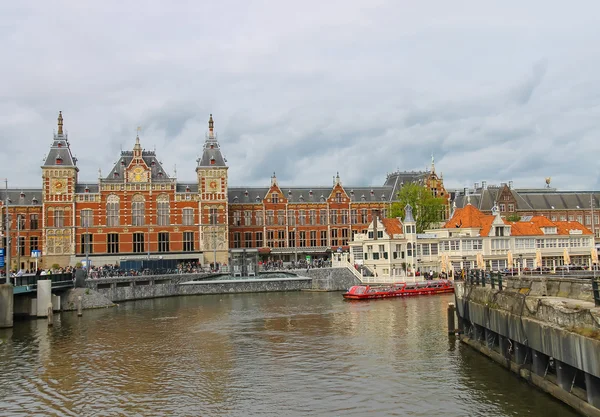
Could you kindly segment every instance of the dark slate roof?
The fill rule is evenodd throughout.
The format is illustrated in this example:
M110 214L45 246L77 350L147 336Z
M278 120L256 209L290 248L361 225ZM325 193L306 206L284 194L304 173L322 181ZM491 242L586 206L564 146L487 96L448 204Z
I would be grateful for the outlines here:
M75 193L80 193L82 194L87 192L88 193L99 193L99 185L96 183L77 183L75 189Z
M151 180L154 182L159 182L163 181L166 182L171 180L156 157L155 151L150 151L142 150L142 158L144 162L151 170ZM125 172L133 158L133 151L121 151L121 156L112 169L109 174L104 180L107 181L113 181L122 182L124 179ZM115 173L119 173L117 177L115 177Z
M181 193L189 192L191 193L198 193L199 189L198 188L198 184L195 182L192 182L188 183L177 183L176 186L176 192ZM188 190L189 187L189 191Z
M516 201L516 211L558 210L590 208L590 195L593 195L593 206L600 209L600 191L580 192L582 191L559 191L555 189L510 189L511 193ZM468 189L461 190L456 192L455 203L458 208L466 206L468 202L482 211L491 211L497 198L501 188L496 186L490 186L486 188Z
M202 156L198 160L198 167L226 167L226 161L221 152L219 144L216 135L211 136L207 135L204 146ZM214 163L211 163L211 160L214 160Z
M396 196L404 184L414 183L423 184L430 172L424 171L397 171L387 175L387 176L384 186L392 189L391 193Z
M9 205L30 206L42 206L42 188L29 188L27 189L8 189ZM6 190L1 188L0 193L0 198L3 205L6 200Z
M289 187L279 186L285 198L294 203L319 203L329 198L334 187ZM343 187L352 201L356 202L365 201L390 201L392 187ZM271 187L230 187L228 190L228 201L231 203L253 203L262 202Z
M67 135L63 134L55 134L49 153L47 155L43 167L59 166L74 167L76 166L77 159L73 157L70 148L70 146ZM56 163L58 158L62 160L60 164Z

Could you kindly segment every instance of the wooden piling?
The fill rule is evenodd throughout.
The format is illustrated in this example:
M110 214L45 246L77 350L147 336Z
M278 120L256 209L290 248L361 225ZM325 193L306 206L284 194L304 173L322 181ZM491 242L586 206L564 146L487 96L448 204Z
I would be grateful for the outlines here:
M47 317L48 323L48 327L52 327L53 325L53 307L51 303L48 305L47 312L48 310Z
M447 312L448 330L448 334L453 336L456 332L455 321L455 304L453 303L448 303Z

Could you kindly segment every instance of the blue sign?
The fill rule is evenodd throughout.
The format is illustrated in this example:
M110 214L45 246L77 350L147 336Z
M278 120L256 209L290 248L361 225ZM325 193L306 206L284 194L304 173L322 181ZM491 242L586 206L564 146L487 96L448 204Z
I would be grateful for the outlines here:
M36 258L42 257L41 256L41 250L32 250L31 253L31 257Z
M0 248L0 267L4 267L5 265L5 250L4 248Z

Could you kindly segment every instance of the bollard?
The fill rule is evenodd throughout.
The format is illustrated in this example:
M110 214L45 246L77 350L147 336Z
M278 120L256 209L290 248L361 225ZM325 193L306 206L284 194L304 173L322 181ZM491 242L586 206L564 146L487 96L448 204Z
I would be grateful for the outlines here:
M48 327L52 327L53 325L53 309L52 304L49 304L47 311L48 311L47 315L48 323Z
M502 279L502 275L501 272L498 272L498 287L501 292L503 289Z
M448 303L447 311L448 329L448 334L450 335L454 335L456 331L455 322L455 304L453 303Z
M494 274L492 273L490 273L490 281L492 289L495 289L495 285Z
M78 296L77 309L77 313L78 317L81 317L82 315L82 297L80 296Z
M486 279L485 272L483 271L481 271L482 287L485 287L486 285Z

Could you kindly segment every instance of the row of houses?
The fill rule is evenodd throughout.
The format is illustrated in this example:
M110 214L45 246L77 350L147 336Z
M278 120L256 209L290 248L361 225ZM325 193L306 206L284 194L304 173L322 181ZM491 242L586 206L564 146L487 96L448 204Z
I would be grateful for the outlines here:
M598 255L593 233L578 221L555 221L543 216L524 216L518 221L508 221L495 206L490 215L483 212L470 203L461 208L455 209L450 219L440 228L417 233L411 207L407 205L405 219L383 218L375 212L366 233L356 235L350 246L350 263L364 267L370 274L380 277L390 277L410 275L432 271L437 272L447 272L470 268L478 268L499 271L507 269L528 269L545 268L554 271L562 267L590 267L598 264Z

